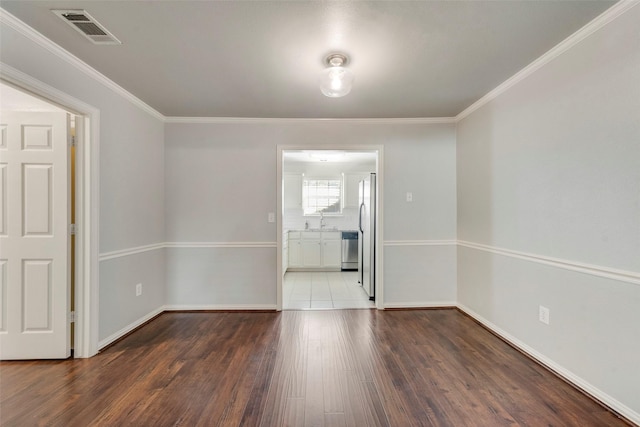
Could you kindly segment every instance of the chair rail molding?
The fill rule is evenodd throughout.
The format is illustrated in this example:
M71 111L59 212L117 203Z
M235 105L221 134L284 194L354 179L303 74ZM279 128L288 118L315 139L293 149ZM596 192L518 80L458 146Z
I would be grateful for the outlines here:
M523 252L507 249L466 241L458 241L459 246L510 257L573 271L624 282L640 285L640 273L629 271L616 269L603 266L585 263L540 255Z

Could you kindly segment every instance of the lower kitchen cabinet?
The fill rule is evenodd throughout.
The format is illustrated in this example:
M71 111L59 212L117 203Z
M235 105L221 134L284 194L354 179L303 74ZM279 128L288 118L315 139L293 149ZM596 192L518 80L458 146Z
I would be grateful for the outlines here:
M300 236L300 232L290 232L288 240L288 268L295 267L302 267L302 250Z
M288 269L298 269L308 270L318 269L320 270L329 269L333 270L341 268L341 251L340 232L330 231L326 232L312 231L290 231L288 238Z
M305 240L303 237L302 242L302 267L309 268L322 266L321 259L321 240Z
M341 246L340 233L330 233L338 236L328 236L322 240L322 266L324 267L341 268Z

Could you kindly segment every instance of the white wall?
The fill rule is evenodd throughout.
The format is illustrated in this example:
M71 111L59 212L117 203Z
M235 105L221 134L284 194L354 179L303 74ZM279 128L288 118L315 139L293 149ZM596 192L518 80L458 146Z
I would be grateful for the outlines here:
M409 124L346 122L260 122L192 124L168 123L165 130L166 162L166 237L168 242L206 242L209 247L191 248L187 243L167 250L167 301L170 306L237 305L241 300L251 307L276 306L276 223L267 223L267 212L276 212L276 184L277 145L308 144L310 148L329 144L384 145L384 239L393 241L408 240L416 241L454 240L456 235L455 150L454 124ZM438 256L423 258L423 248L418 246L385 246L385 299L387 303L412 302L430 304L455 301L456 288L455 253L450 246L431 246ZM228 289L231 268L237 275L247 298L239 299ZM434 268L442 272L434 284L416 280L422 273L426 278ZM413 191L414 203L406 203L406 191ZM252 247L251 242L268 243L270 247ZM412 268L398 268L395 259ZM257 269L259 279L255 281L253 269Z
M585 386L632 415L640 413L638 354L640 350L640 282L636 279L640 270L640 43L640 7L635 7L461 121L457 127L458 215L458 238L465 243L458 251L458 302L506 333ZM550 326L538 322L538 305L550 308Z
M132 103L32 40L3 23L1 29L0 47L2 62L100 110L100 252L104 253L164 242L164 125L162 121L143 111ZM100 304L99 337L100 342L146 314L161 307L165 297L163 255L160 250L157 254L136 257L135 268L131 268L130 261L127 257L101 262L99 297ZM135 298L135 283L144 283L144 293L142 297Z

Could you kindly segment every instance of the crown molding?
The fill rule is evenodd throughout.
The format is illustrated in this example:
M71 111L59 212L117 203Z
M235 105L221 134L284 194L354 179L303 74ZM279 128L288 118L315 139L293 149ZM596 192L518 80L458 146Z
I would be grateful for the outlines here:
M121 96L142 110L161 121L165 121L165 116L125 89L71 53L49 39L4 9L0 8L0 22L8 26L66 62L72 66L105 86Z
M544 66L588 37L632 8L640 4L640 0L622 0L617 3L547 52L485 95L461 112L454 118L458 122L465 118L500 95Z
M164 121L168 123L185 124L290 124L313 123L337 123L360 124L448 124L457 122L455 117L437 117L415 118L255 118L233 117L187 117L167 116Z

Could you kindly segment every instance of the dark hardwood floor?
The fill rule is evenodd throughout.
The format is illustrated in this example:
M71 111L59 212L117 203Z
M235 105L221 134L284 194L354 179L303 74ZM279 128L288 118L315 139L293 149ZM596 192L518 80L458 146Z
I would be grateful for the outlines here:
M4 426L176 426L504 426L615 426L627 424L497 338L456 309L443 310L381 311L372 310L292 311L277 313L166 313L93 358L62 361L0 362L0 423Z

